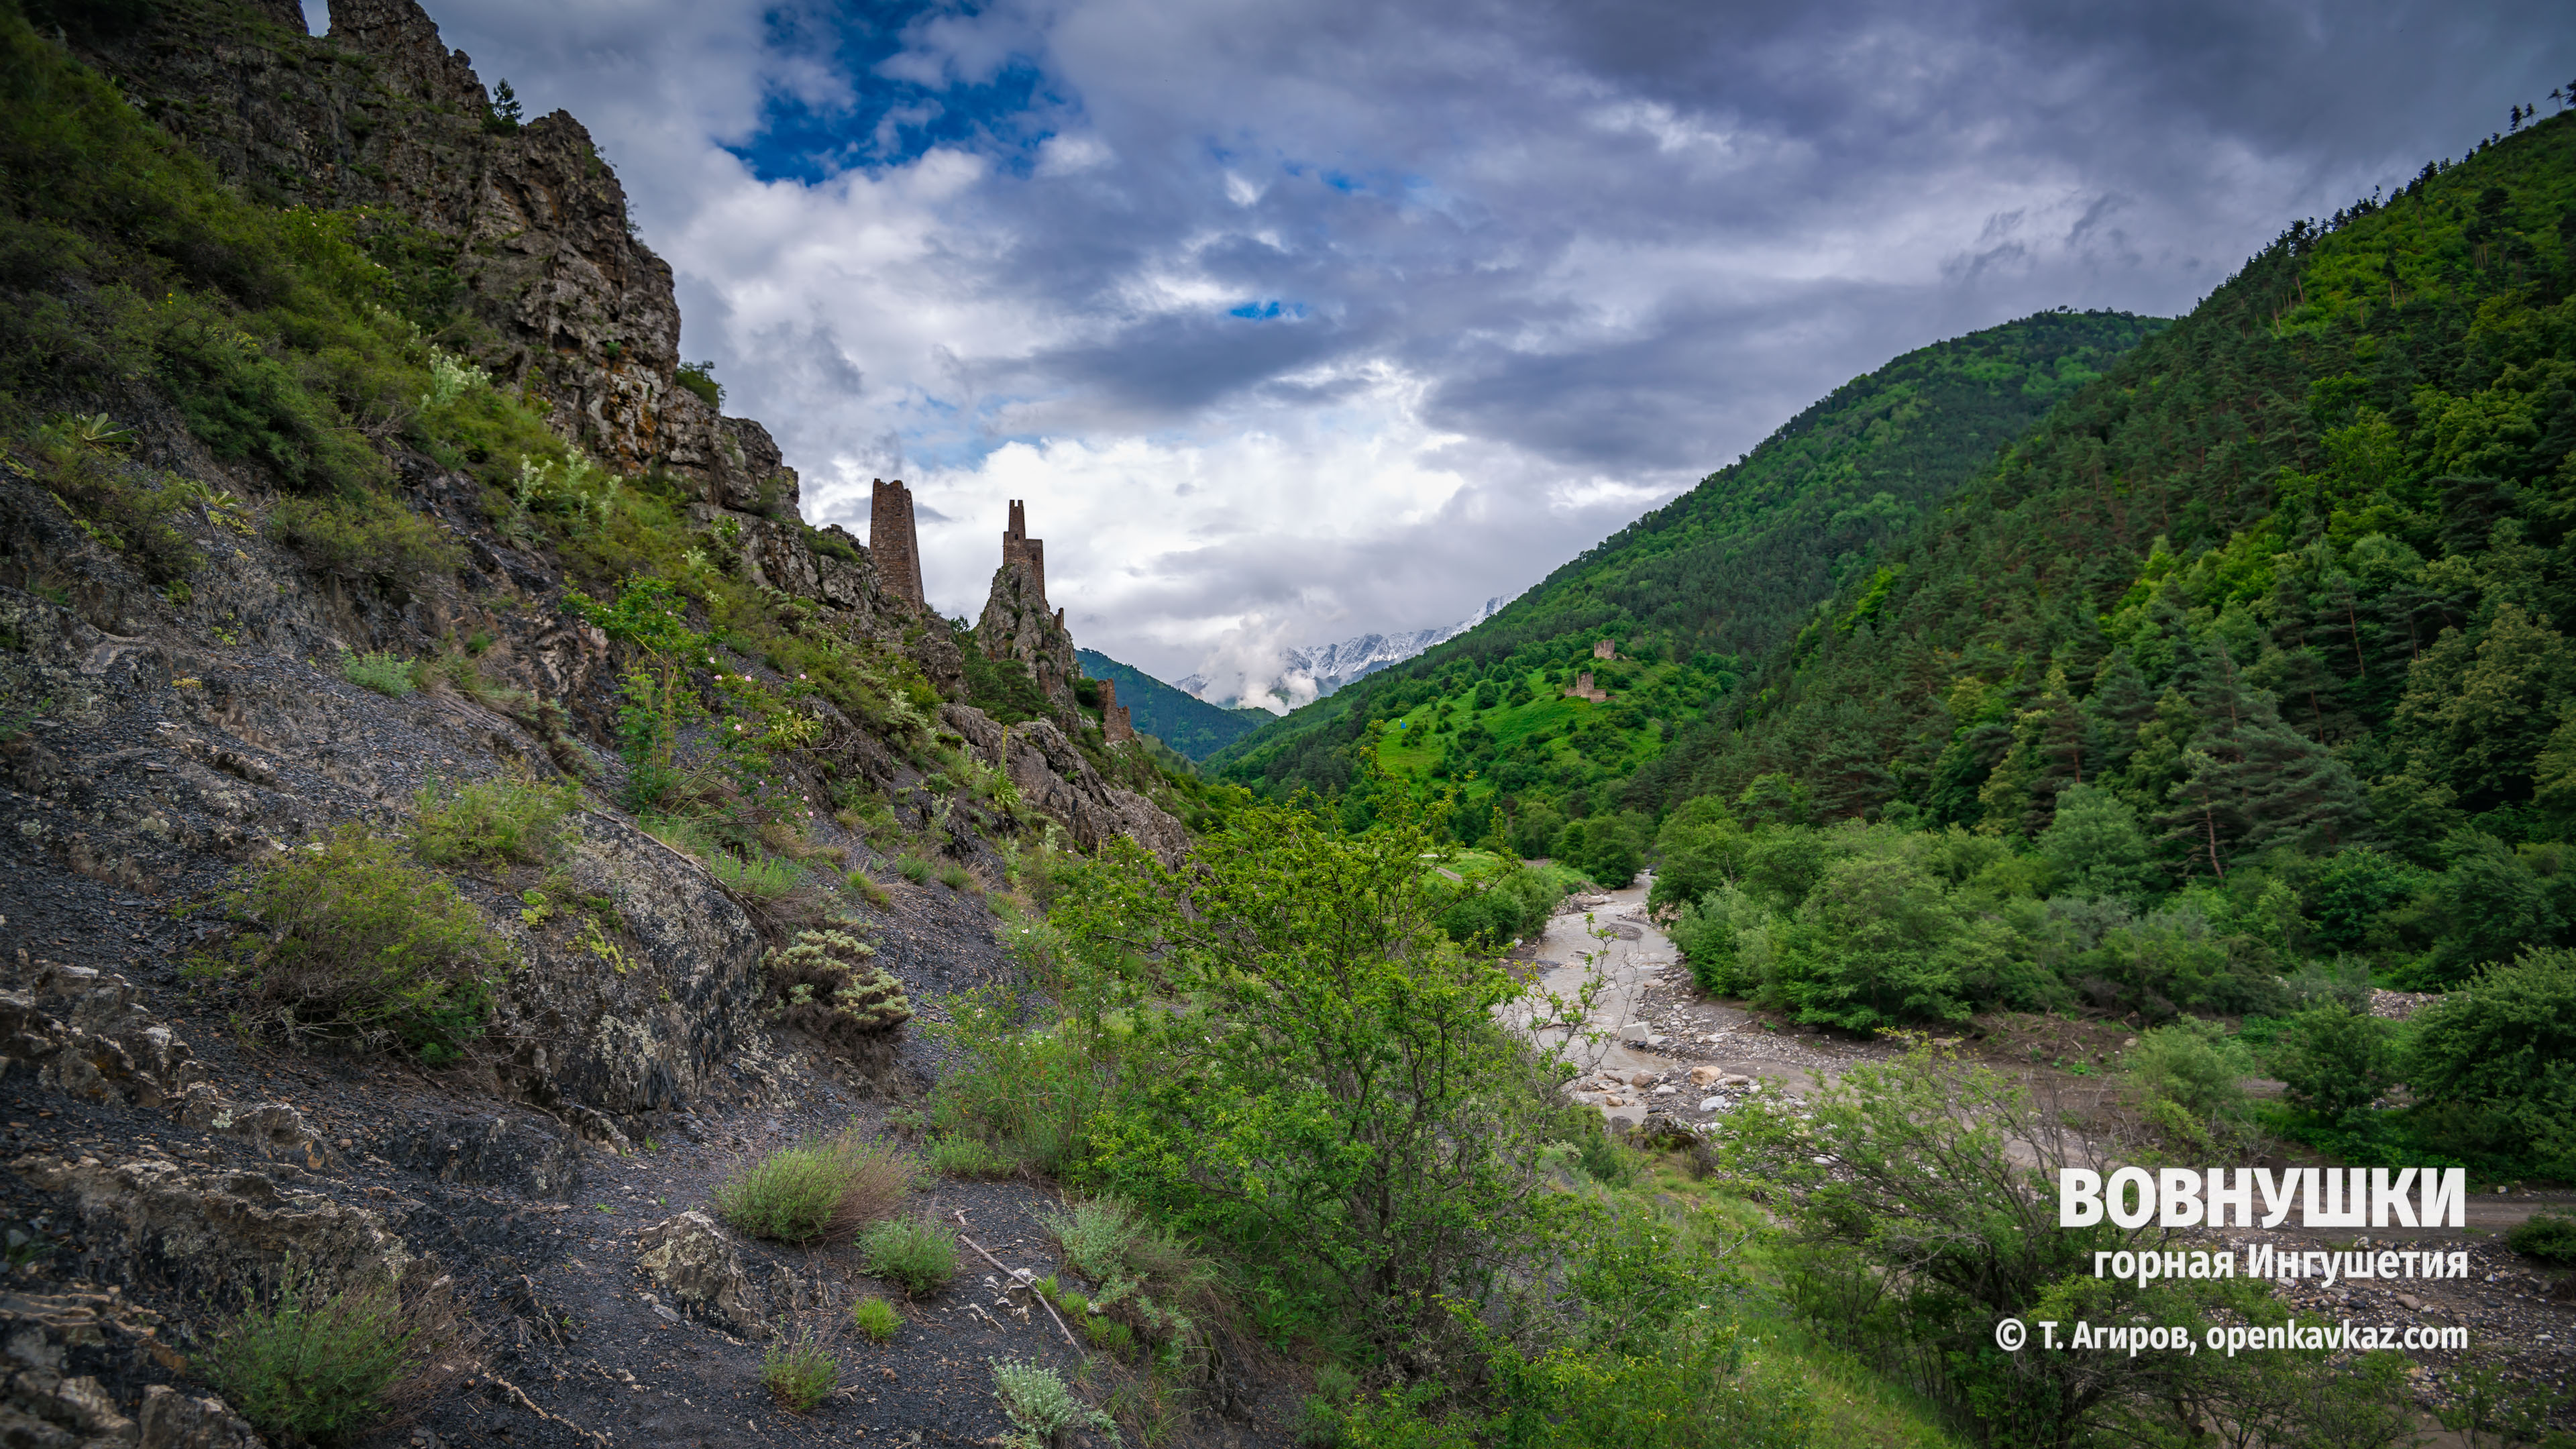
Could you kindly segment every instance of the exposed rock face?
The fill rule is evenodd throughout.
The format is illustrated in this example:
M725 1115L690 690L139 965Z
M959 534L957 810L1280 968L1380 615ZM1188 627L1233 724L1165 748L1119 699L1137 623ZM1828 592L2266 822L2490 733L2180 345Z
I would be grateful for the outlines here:
M266 1281L289 1256L322 1281L342 1285L399 1282L413 1255L377 1214L301 1189L283 1189L266 1173L242 1171L189 1172L173 1162L146 1158L117 1163L32 1155L11 1162L12 1171L43 1190L72 1194L98 1255L118 1261L130 1276L246 1284Z
M1026 666L1069 725L1079 721L1072 683L1081 676L1074 645L1059 610L1052 610L1046 598L1043 541L1027 536L1024 502L1011 499L1002 544L1002 562L991 582L987 601L976 628L976 638L987 655L997 660L1016 659Z
M549 1107L576 1104L623 1115L675 1109L709 1090L757 1049L760 937L749 918L699 864L622 821L594 813L577 816L578 838L564 869L578 890L613 901L624 939L588 938L571 931L527 934L532 969L512 973L502 990L493 1035L516 1043L503 1075L524 1099Z
M447 49L417 0L339 0L327 39L303 36L301 14L286 0L268 0L265 30L248 29L218 6L162 15L152 28L84 55L116 79L151 115L258 199L328 208L380 204L410 217L441 248L464 288L465 309L489 331L467 351L513 388L530 386L552 401L557 431L629 470L661 465L693 480L707 501L729 509L796 515L798 481L763 428L748 419L724 418L677 382L679 318L669 266L632 234L624 190L580 122L560 111L515 128L496 121L468 56Z
M705 504L692 507L691 516L715 538L738 550L741 564L752 583L819 605L809 625L837 637L870 640L913 659L942 698L961 699L967 694L963 665L952 630L891 586L878 557L837 524L814 529L789 519L734 513ZM918 589L917 563L910 584Z
M573 1131L542 1119L532 1121L510 1115L496 1115L488 1119L458 1118L385 1144L384 1155L395 1164L463 1185L506 1187L540 1199L569 1200L579 1194L583 1183L578 1140Z
M124 1102L153 1109L182 1096L204 1075L187 1046L168 1027L139 1006L131 983L90 969L46 963L28 990L0 992L0 1072L19 1065L33 1066L41 1083L88 1100Z
M638 1236L638 1265L687 1312L706 1313L747 1337L762 1338L769 1334L759 1293L745 1272L731 1244L707 1213L692 1210L646 1228Z
M188 1395L163 1384L147 1386L140 1416L138 1449L263 1449L265 1441L218 1397Z
M1042 691L1067 716L1074 712L1073 680L1081 678L1073 641L1058 612L1050 609L1032 564L1016 559L1001 566L994 575L986 604L976 627L976 638L987 654L995 659L1016 659L1028 667Z
M1176 865L1189 849L1186 828L1142 795L1107 782L1066 736L1049 721L1036 721L1005 727L973 707L952 704L942 708L941 721L960 734L982 762L1004 769L1025 803L1063 824L1078 846L1088 851L1117 836L1129 837L1169 865Z
M178 1354L157 1339L162 1317L109 1293L78 1291L48 1294L0 1291L0 1339L7 1346L0 1362L0 1445L78 1449L264 1449L264 1440L218 1398L191 1396L160 1383L145 1387L134 1415L122 1412L118 1395L101 1378L128 1379L146 1362L162 1368Z

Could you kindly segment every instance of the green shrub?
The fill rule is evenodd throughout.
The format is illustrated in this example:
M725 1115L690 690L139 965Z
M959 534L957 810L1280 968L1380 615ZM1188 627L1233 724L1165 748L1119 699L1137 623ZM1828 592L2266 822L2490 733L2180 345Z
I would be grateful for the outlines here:
M522 779L494 778L443 791L426 786L415 796L414 845L423 858L436 865L472 860L492 865L541 863L551 857L564 836L564 818L579 806L580 791L570 784L549 786Z
M915 1164L890 1145L845 1133L830 1139L814 1139L773 1152L728 1176L712 1193L713 1206L726 1223L750 1235L796 1244L841 1239L894 1211L909 1192Z
M1114 1354L1122 1355L1133 1346L1135 1338L1134 1330L1125 1322L1102 1315L1089 1315L1080 1320L1084 1335L1093 1347Z
M934 868L929 861L917 856L907 855L897 861L896 870L903 878L917 886L926 886L934 876Z
M717 850L705 858L708 867L718 880L738 892L762 901L775 901L793 894L805 881L806 871L799 864L787 858L756 852L744 857Z
M974 877L962 866L950 863L941 865L937 872L938 879L954 891L966 892L975 885Z
M998 985L973 989L949 998L947 1021L930 1024L929 1034L956 1057L933 1091L930 1113L936 1126L954 1135L977 1135L1039 1173L1059 1176L1085 1147L1092 1120L1107 1091L1108 1074L1095 1024L1071 1018L1030 1030L1023 998L1011 987Z
M1540 1231L1545 1178L1538 1162L1554 1109L1526 1040L1498 1022L1495 1009L1523 991L1498 965L1459 951L1432 925L1449 892L1420 862L1438 839L1402 790L1372 796L1377 827L1357 835L1300 808L1245 802L1222 834L1203 839L1189 873L1168 873L1131 843L1112 842L1067 880L1048 917L1063 939L1064 997L1117 1002L1056 1024L1044 1034L1066 1058L1054 1110L1078 1107L1100 1071L1084 1057L1113 1050L1126 1063L1103 1110L1069 1134L1081 1172L1095 1171L1160 1219L1183 1221L1260 1266L1273 1294L1264 1312L1388 1340L1454 1329L1441 1298L1497 1291L1485 1266L1516 1253L1522 1235ZM999 1096L1015 1083L976 1086ZM1150 981L1152 997L1124 995Z
M362 582L401 586L415 586L435 572L454 569L463 562L463 551L438 528L391 498L373 494L353 499L335 495L325 498L284 498L270 511L269 534L299 554L315 570Z
M2051 866L2062 893L2098 898L2133 899L2150 892L2162 871L2135 811L2115 794L2093 785L2070 785L2058 793L2052 823L2037 837L2038 855Z
M721 410L725 390L712 374L714 362L710 360L694 363L681 363L676 371L675 380L678 385L697 396L711 409Z
M792 1344L782 1341L764 1350L759 1380L783 1408L796 1413L805 1412L832 1394L839 1384L840 1366L837 1360L808 1334Z
M1965 1019L1973 999L1993 997L2011 965L2010 932L1913 861L1892 857L1852 856L1828 861L1803 895L1786 933L1775 973L1777 990L1802 1020L1864 1031L1913 1022Z
M833 1049L850 1053L865 1040L894 1030L912 1017L913 1010L899 981L874 960L874 947L841 929L802 930L788 946L771 949L763 959L764 998L771 1017L818 1037Z
M403 859L397 842L352 823L314 846L288 853L216 899L219 907L246 930L234 940L191 961L185 972L196 979L229 982L257 1016L291 1031L398 1040L435 1062L456 1056L462 1042L480 1034L491 979L508 961L508 945L448 881Z
M1055 1370L1032 1361L991 1360L996 1397L1015 1431L1005 1439L1015 1449L1052 1449L1069 1429L1087 1429L1116 1436L1115 1422L1106 1414L1079 1399Z
M2470 1149L2511 1154L2530 1163L2536 1173L2562 1179L2576 1178L2576 951L2551 949L2528 951L2510 965L2487 966L2420 1012L2412 1022L2412 1048L2406 1059L2407 1079L2420 1112L2439 1113L2448 1134Z
M1651 909L1683 905L1735 880L1742 872L1746 835L1718 797L1706 796L1688 801L1673 812L1656 833L1654 849L1659 867L1648 896Z
M414 663L391 653L374 652L362 655L345 652L340 657L340 673L350 682L388 697L401 698L412 694L418 686Z
M2576 1266L2576 1218L2561 1214L2539 1213L2512 1227L2506 1234L2507 1243L2514 1251L2565 1266Z
M131 436L102 415L62 419L36 434L33 443L45 466L35 479L91 539L129 558L150 583L163 586L188 575L201 562L191 541L173 524L190 502L204 496L202 489L174 475L137 468L117 456Z
M2284 1026L2271 1058L2272 1073L2285 1083L2285 1095L2293 1104L2332 1118L2370 1105L2398 1083L2395 1036L2388 1022L2331 1003L2297 1014Z
M1554 848L1565 863L1579 870L1608 890L1624 889L1644 865L1643 837L1646 829L1642 822L1625 816L1601 815L1571 822L1561 830Z
M2143 1109L2150 1123L2177 1145L2205 1150L2213 1148L2245 1119L2248 1104L2241 1080L2255 1069L2250 1054L2219 1025L2184 1016L2171 1025L2143 1032L2125 1060L2125 1070L2140 1094Z
M282 1289L265 1304L254 1298L194 1356L195 1367L239 1413L267 1434L332 1445L354 1439L383 1419L437 1370L436 1359L457 1349L451 1318L424 1305L407 1305L392 1287L376 1284L329 1294L291 1262Z
M903 1287L908 1294L917 1297L940 1289L955 1276L957 1264L953 1235L926 1217L906 1217L877 1222L862 1235L858 1243L867 1272Z
M950 1176L968 1178L996 1178L1008 1176L1018 1170L1016 1160L976 1136L949 1133L932 1140L928 1161L933 1170Z
M854 1326L871 1341L881 1344L892 1340L904 1322L898 1311L881 1297L870 1295L861 1298L854 1303L852 1313Z
M1752 996L1767 984L1761 968L1770 958L1761 945L1747 951L1746 944L1756 936L1767 946L1768 912L1734 886L1720 886L1683 905L1668 931L1697 985L1712 995L1739 997Z

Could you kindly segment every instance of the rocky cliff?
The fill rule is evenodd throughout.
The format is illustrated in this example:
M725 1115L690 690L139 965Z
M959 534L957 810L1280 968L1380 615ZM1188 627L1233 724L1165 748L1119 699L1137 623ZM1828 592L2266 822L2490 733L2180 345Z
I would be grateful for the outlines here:
M847 1311L850 1283L809 1281L814 1265L683 1221L744 1154L917 1100L940 1060L894 1013L808 1031L833 1008L785 998L776 953L823 930L870 960L930 1023L955 993L1016 976L987 899L1009 887L1013 852L1131 835L1172 860L1187 846L1178 822L1042 727L1005 733L968 706L953 632L883 586L864 544L799 518L795 477L757 422L723 417L679 383L670 270L633 236L619 182L568 115L509 125L412 0L337 0L330 37L308 37L292 4L164 0L140 23L64 36L113 93L1 9L0 104L61 120L129 217L166 203L172 228L72 214L26 158L49 142L18 128L0 182L14 239L47 225L90 249L12 250L0 275L0 540L0 1089L13 1095L0 1193L8 1348L0 1443L251 1446L261 1435L213 1392L200 1353L247 1294L378 1286L473 1329L405 1411L426 1442L720 1443L744 1437L742 1340ZM269 881L319 879L344 918L377 889L475 942L472 980L410 1026L371 1026L274 995L279 963L311 943ZM246 240L307 224L410 260L388 286L448 288L411 314L446 319L432 337L328 298ZM222 429L253 403L361 460L320 483ZM544 816L521 846L433 849L430 822L469 797ZM31 365L23 319L105 355L120 344L100 318L144 318L134 366ZM169 198L144 156L183 170L201 156L230 190ZM378 329L365 356L329 357L310 338L327 325ZM878 1423L1004 1425L924 1401ZM188 318L117 309L139 275ZM648 1372L670 1354L699 1367L650 1391L620 1361ZM515 498L483 438L525 449ZM442 367L473 417L431 401ZM217 345L217 384L186 369Z

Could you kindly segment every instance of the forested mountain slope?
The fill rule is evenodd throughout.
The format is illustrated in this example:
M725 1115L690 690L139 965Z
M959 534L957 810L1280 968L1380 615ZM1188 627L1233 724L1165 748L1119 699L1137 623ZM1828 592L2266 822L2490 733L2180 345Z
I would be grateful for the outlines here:
M1782 772L1800 781L1820 819L1909 804L1931 819L2014 836L2046 826L2057 791L2080 780L2115 787L2161 824L2177 869L2213 873L2275 841L2376 840L2430 862L2445 832L2467 821L2505 842L2560 840L2576 794L2576 729L2561 731L2576 691L2576 656L2558 626L2570 616L2576 429L2576 125L2563 116L2423 175L2383 204L2364 202L2321 226L2295 225L2184 320L2052 415L1865 582L1850 584L1765 666L1727 727L1698 734L1639 778L1628 799L1649 808Z
M1270 724L1218 755L1227 777L1272 788L1340 789L1353 768L1348 750L1368 719L1397 716L1431 698L1450 699L1493 677L1506 692L1525 675L1565 663L1608 635L1633 658L1693 666L1689 679L1656 678L1655 729L1629 727L1621 754L1654 748L1663 722L1690 717L1716 697L1740 669L1792 633L1814 603L2043 414L2164 323L2118 313L2057 311L2037 315L1910 352L1811 406L1740 460L1566 565L1492 619L1436 649ZM1599 770L1542 768L1551 798L1584 785Z
M1092 650L1077 650L1077 656L1087 678L1114 680L1119 703L1131 710L1133 727L1158 739L1191 760L1202 760L1271 717L1257 708L1226 709L1203 701L1141 671Z

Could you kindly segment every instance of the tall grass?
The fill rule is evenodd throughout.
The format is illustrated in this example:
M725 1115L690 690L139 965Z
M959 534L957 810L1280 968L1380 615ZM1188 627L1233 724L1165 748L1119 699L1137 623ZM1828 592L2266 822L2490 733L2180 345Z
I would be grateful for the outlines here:
M794 1244L840 1240L901 1207L919 1170L915 1162L890 1144L870 1141L848 1132L835 1137L811 1139L796 1146L774 1151L730 1175L713 1191L713 1203L722 1220L746 1234Z

